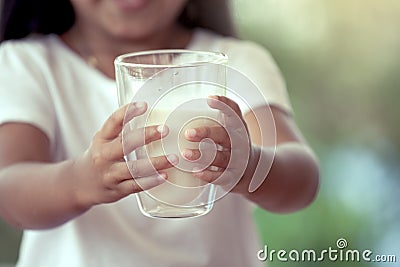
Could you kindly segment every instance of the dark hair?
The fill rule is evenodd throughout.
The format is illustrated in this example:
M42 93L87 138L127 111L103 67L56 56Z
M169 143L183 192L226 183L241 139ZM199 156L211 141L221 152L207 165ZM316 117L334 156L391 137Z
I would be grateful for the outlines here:
M3 5L1 10L0 41L23 38L32 33L51 34L49 33L61 34L65 32L74 24L75 18L75 13L69 0L3 0ZM187 5L178 20L184 25L191 28L198 27L202 27L210 29L225 35L234 35L234 31L229 8L228 0L189 0Z
M60 34L68 30L73 24L75 20L75 13L69 0L60 1L50 0L3 0L3 4L1 12L0 41L23 38L31 33L41 33L46 34L53 33Z
M234 36L236 35L236 31L234 26L231 9L231 0L189 0L180 18L181 23L186 26L190 28L199 27L210 29L223 35Z

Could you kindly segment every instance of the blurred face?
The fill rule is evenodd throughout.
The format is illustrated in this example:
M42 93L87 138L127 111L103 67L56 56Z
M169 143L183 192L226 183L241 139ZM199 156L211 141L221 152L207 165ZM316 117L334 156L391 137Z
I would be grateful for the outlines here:
M75 10L76 16L76 26L83 28L90 29L102 34L111 35L116 38L125 38L136 39L145 38L170 27L175 23L177 18L186 4L187 0L70 0Z

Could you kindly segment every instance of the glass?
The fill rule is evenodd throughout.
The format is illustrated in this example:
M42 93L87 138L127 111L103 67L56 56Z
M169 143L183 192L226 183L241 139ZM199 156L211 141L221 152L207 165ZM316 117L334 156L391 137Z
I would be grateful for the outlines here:
M219 111L210 108L206 102L209 95L225 95L227 56L221 53L202 51L180 50L154 50L122 55L116 58L115 65L119 106L144 100L149 105L146 113L128 122L124 122L124 129L140 129L152 125L166 125L169 130L169 134L161 139L144 146L133 151L124 150L125 160L142 159L162 155L176 154L179 158L179 163L164 171L169 175L165 183L136 194L139 207L143 214L150 217L165 218L179 218L200 216L206 214L212 209L216 190L215 185L203 181L193 176L193 172L208 168L215 155L217 147L213 142L207 139L197 143L187 141L184 137L185 130L194 127L219 125ZM190 161L181 156L183 148L199 149L202 153L207 149L207 153L203 153L199 161ZM124 148L128 146L123 142ZM140 179L135 180L140 184ZM209 152L214 150L214 154Z

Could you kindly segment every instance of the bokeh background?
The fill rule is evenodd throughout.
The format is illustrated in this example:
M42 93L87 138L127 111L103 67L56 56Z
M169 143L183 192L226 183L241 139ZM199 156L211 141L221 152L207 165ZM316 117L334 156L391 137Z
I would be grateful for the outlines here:
M272 53L283 73L295 112L296 121L320 160L322 181L319 194L315 202L305 210L289 215L278 215L256 210L254 216L260 231L261 241L271 249L297 250L312 249L319 251L330 248L336 249L336 241L340 238L345 238L348 244L347 249L370 250L375 254L396 255L397 263L333 262L327 260L323 262L268 262L268 266L400 266L400 121L399 117L400 83L400 0L233 0L236 24L241 38L253 40L262 44ZM21 233L9 227L0 220L0 263L14 263L16 259Z

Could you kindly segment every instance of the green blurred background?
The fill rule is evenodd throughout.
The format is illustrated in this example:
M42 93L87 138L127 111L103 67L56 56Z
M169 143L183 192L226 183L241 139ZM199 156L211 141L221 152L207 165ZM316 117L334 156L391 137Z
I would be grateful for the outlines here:
M331 247L335 249L338 238L346 238L348 245L347 249L370 250L375 254L396 255L397 263L359 262L280 262L276 260L267 264L272 267L283 266L399 266L400 258L400 169L400 122L396 103L400 96L400 28L400 0L234 0L235 17L241 38L255 40L268 48L276 60L286 81L298 124L318 156L321 164L321 185L320 192L315 202L305 210L289 215L278 215L256 210L255 216L263 243L270 249L298 250L311 249L318 251ZM15 262L21 234L0 221L0 262Z

